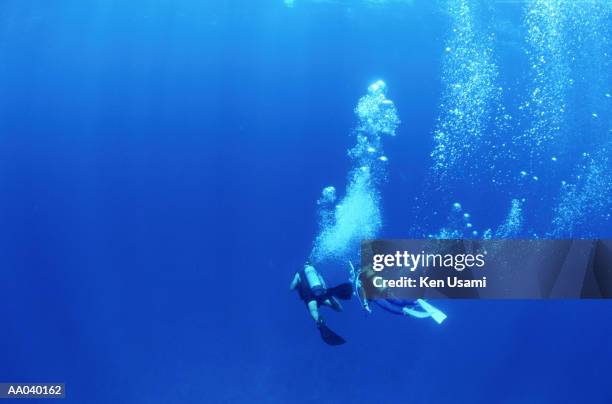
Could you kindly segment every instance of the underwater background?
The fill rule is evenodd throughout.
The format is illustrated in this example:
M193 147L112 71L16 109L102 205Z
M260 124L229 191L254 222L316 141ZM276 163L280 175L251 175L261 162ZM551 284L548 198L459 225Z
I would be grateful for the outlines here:
M347 279L346 259L359 253L353 245L361 237L605 238L611 236L612 172L610 157L612 128L611 33L612 4L607 1L347 0L343 1L275 0L249 1L137 0L4 0L0 5L0 309L0 381L65 381L68 403L392 402L420 403L611 403L609 363L612 359L610 303L602 301L437 301L449 318L443 324L394 316L379 310L368 315L355 301L346 302L344 313L324 313L331 327L349 341L342 347L324 346L302 304L288 284L309 256L317 258L331 284ZM358 102L379 79L401 122L366 160L352 151L369 115L354 112ZM343 206L344 214L321 221L320 190L335 185ZM373 173L371 182L354 181L363 167Z

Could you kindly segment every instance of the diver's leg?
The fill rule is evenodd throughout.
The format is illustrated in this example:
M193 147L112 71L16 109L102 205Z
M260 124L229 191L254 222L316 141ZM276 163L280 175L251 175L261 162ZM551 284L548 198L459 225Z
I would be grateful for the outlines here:
M402 308L405 307L412 307L414 308L419 307L418 302L414 300L410 300L400 299L392 298L394 299L386 299L388 302L394 305Z
M319 313L318 306L317 302L314 300L312 300L307 303L310 314L313 319L316 323L319 323L320 319Z
M394 304L390 303L389 299L377 299L379 300L374 300L374 303L381 308L393 314L403 315L405 314L402 309L402 308L397 306Z
M342 311L343 309L342 305L340 303L335 297L333 297L326 299L324 302L325 305L328 306L334 310L338 312Z

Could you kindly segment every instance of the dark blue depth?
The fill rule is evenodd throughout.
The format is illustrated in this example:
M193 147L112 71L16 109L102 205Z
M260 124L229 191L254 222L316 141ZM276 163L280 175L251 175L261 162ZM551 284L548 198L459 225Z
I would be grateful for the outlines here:
M446 215L451 200L427 187L433 131L438 114L442 52L449 24L437 5L417 0L414 6L365 7L315 3L290 10L279 1L97 0L25 1L5 0L0 5L0 343L0 381L58 381L67 383L67 403L315 403L610 403L612 394L607 387L612 356L610 306L607 302L438 302L450 318L442 325L389 315L379 310L369 316L352 300L343 314L326 313L329 323L349 341L339 349L323 345L304 307L288 289L292 274L303 264L318 230L315 202L323 186L332 184L342 191L350 164L346 151L353 143L354 107L372 80L385 79L402 121L396 138L385 140L390 163L388 182L383 186L384 238L412 237L415 225L435 233L447 217L422 223L413 197L428 195L428 205ZM509 198L477 186L455 195L483 228L499 225L507 213ZM523 74L509 62L524 55L520 48L510 48L500 61L509 82ZM505 17L519 24L521 6L501 5L509 10Z

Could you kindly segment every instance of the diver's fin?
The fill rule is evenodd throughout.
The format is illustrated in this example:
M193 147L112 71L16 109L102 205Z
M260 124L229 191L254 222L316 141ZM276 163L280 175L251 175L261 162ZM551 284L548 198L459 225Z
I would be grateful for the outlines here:
M327 292L329 296L336 297L340 299L347 300L351 299L353 292L351 283L344 283L328 289Z
M447 317L447 315L424 300L422 299L417 299L417 302L421 308L425 311L439 324L441 324Z
M341 345L346 342L342 337L333 332L326 324L322 323L318 325L318 327L321 337L325 343L332 346Z
M410 316L421 319L432 317L429 313L424 311L416 310L410 307L403 307L402 310L403 313Z

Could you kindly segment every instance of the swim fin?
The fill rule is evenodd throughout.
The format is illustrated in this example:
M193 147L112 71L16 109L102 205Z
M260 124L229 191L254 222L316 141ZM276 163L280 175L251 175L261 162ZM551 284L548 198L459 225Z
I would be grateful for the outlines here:
M424 300L422 299L417 299L417 302L423 310L427 312L438 324L441 324L447 317L447 315Z
M321 337L326 344L330 345L335 346L344 344L346 341L342 337L338 335L329 328L328 328L326 324L322 323L318 325L318 327Z
M411 307L403 307L402 310L403 313L410 316L421 319L431 317L431 316L428 312L417 310Z
M327 292L328 296L336 297L340 299L347 300L351 299L352 295L353 295L353 291L351 283L344 283L328 289Z

